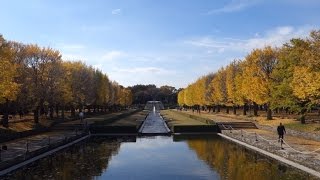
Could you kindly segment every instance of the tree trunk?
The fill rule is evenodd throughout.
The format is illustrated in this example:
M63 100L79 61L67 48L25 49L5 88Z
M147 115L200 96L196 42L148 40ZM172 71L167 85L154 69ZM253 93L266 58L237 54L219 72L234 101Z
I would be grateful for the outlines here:
M64 121L65 118L65 106L63 104L62 107L61 116Z
M59 105L56 105L55 112L56 112L56 116L59 117Z
M306 123L305 120L305 114L302 114L300 118L300 120L301 124L305 124Z
M4 127L8 128L9 126L9 122L8 124L9 118L9 101L10 100L6 99L5 108L4 115L2 121L3 128Z
M233 114L236 115L236 106L234 104L233 109Z
M39 122L39 111L40 107L38 105L34 111L33 110L34 116L34 121L37 125Z
M217 111L219 114L220 110L220 105L217 105Z
M288 114L289 114L289 108L285 108L285 113Z
M226 106L226 113L229 114L229 108L230 107Z
M254 102L253 104L254 108L253 106L254 112L254 116L258 116L258 108L259 108L257 104Z
M40 101L38 109L38 113L39 115L37 116L42 115L45 113L44 100L45 99L40 99Z
M213 106L212 111L214 114L216 110L216 106Z
M245 103L243 106L243 115L246 115L247 113L247 108Z
M75 118L75 109L72 105L71 107L71 117L74 118Z
M303 108L300 113L301 113L301 115L300 120L301 124L305 124L306 123L305 120L305 114L307 110L304 108Z
M52 106L50 106L50 115L49 113L50 119L53 119L54 107Z
M272 120L272 111L269 105L268 104L267 111L267 120Z
M263 111L263 107L264 106L260 105L258 106L260 111Z

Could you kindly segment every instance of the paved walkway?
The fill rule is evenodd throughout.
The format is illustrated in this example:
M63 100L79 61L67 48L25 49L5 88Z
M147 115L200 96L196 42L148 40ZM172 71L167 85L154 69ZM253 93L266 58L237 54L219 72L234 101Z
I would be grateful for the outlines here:
M127 110L123 110L123 111L109 113L101 115L90 117L86 117L86 113L85 116L85 118L82 123L80 119L63 123L60 124L67 125L81 125L86 122L89 124L92 124L99 121L105 121L112 118L120 115L126 113L130 113L134 111L136 111L136 109L131 109Z
M124 113L134 111L134 109L129 109L131 110L113 113L86 118L82 123L80 120L76 120L63 123L57 125L52 129L57 130L52 132L48 132L36 135L18 139L6 142L0 144L1 151L0 152L0 164L12 160L17 157L25 155L27 151L32 152L45 147L49 145L57 142L62 141L66 138L73 137L81 133L84 126L84 123L91 124L97 121L103 121L110 118L117 116ZM3 145L7 147L7 151L2 149ZM74 131L78 128L78 132Z
M286 134L284 139L286 144L283 144L282 149L277 137L276 132L272 132L268 130L259 129L255 130L243 130L223 131L223 134L244 142L256 147L281 156L290 160L297 162L315 170L320 172L320 142L312 140L305 139L302 137L298 137L287 135ZM316 152L312 151L319 150Z
M284 138L285 142L282 150L281 145L278 141L277 126L271 127L273 126L262 125L258 124L261 122L242 116L238 116L223 114L216 114L204 112L200 114L189 112L181 111L187 115L195 115L206 118L215 120L221 122L238 122L242 121L255 122L259 129L229 130L225 130L221 132L226 135L254 146L272 153L276 154L293 161L297 162L315 170L320 172L320 139L313 136L307 134L311 134L318 135L314 133L309 133L292 130L289 128L286 129L287 133ZM275 120L269 121L272 122L276 121L276 126L283 120L281 119L277 121Z
M27 151L32 152L42 148L49 145L50 144L62 141L66 138L70 138L71 137L76 136L76 132L71 131L67 131L63 132L59 131L60 132L50 132L42 134L27 137L3 143L0 144L0 147L7 146L7 150L1 150L0 153L1 153L0 164L6 162L4 161L9 161L19 156L21 156L25 155Z
M166 134L170 132L170 131L162 117L161 118L160 113L153 111L155 112L150 112L143 124L139 131L139 133L146 134Z

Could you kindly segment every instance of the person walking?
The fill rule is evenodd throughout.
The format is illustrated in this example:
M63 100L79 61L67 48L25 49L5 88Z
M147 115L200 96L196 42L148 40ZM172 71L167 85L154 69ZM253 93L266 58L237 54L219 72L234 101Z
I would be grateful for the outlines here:
M286 132L285 128L282 124L281 122L280 124L277 128L278 135L279 137L278 142L282 143L281 144L281 148L283 149L282 144L283 144L284 134L286 134Z
M85 114L81 111L83 110L80 110L79 116L81 123L83 123L84 115Z

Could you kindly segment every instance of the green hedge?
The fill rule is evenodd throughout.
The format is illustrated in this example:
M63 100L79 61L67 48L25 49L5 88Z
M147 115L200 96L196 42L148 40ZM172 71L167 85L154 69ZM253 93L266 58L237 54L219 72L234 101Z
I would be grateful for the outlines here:
M176 133L216 133L221 132L218 126L216 125L175 125L177 126L173 126L173 132Z
M137 127L135 126L115 126L99 125L94 125L90 126L90 132L93 134L115 133L115 134L126 133L137 133Z
M94 123L94 125L104 125L112 123L118 120L134 114L143 110L139 109L137 109L137 110L130 112L124 113L110 118L106 119L103 121L99 121Z
M178 113L181 115L182 115L186 117L188 117L201 122L209 125L215 125L215 122L212 120L207 118L201 117L195 115L187 114L182 112L176 111L173 112Z

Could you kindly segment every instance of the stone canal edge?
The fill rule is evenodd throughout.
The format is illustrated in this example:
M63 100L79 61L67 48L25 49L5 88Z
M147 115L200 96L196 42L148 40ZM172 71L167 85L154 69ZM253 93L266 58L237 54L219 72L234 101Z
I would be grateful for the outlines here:
M66 144L53 149L46 152L42 154L36 156L24 161L10 167L0 171L0 177L11 172L23 167L33 162L48 156L53 154L54 153L66 148L84 140L90 137L91 135L92 134L88 134L88 135L81 137L73 141Z
M287 159L259 148L233 138L223 134L219 133L216 134L225 139L242 146L246 148L254 151L271 158L298 169L308 173L316 177L320 178L320 172L314 170L305 166ZM0 176L2 176L8 173L18 169L33 162L43 158L61 150L68 147L80 142L92 136L95 136L95 134L90 134L75 140L69 143L56 148L44 153L27 160L8 168L0 171Z
M223 138L233 142L251 150L255 151L259 153L272 158L283 163L301 170L306 172L316 177L320 178L320 172L319 172L307 167L292 161L277 155L266 151L238 140L223 134L219 133L217 133L219 136Z

